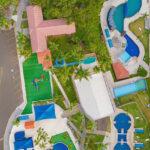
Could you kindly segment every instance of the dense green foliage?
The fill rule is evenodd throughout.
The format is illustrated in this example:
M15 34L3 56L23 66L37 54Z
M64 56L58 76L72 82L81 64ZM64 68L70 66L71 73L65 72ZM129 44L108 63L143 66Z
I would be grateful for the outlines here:
M80 65L80 68L77 68L77 69L75 73L75 79L79 79L81 81L84 77L84 79L88 80L88 76L90 76L90 71L89 73L88 69L83 69Z
M3 13L2 9L0 9L0 28L4 28L8 29L9 27L9 25L13 25L14 21L12 19L10 20L5 18L4 14Z
M143 67L139 66L137 73L138 75L142 77L146 77L147 76L147 72Z
M14 127L15 126L19 126L20 123L19 118L16 118L15 122L14 120L13 122Z
M101 37L102 32L100 27L100 23L99 14L101 10L102 5L105 0L91 0L93 1L85 0L84 1L78 0L71 0L73 1L67 0L58 0L52 1L54 0L49 0L45 1L41 0L35 1L37 0L29 0L34 4L36 4L42 6L43 10L44 18L46 19L61 18L67 18L69 22L71 21L75 22L76 26L76 32L71 38L67 36L58 37L54 38L54 37L49 39L48 41L52 41L58 45L59 54L55 50L55 54L54 54L52 49L53 62L57 58L53 55L61 55L59 53L63 54L64 57L67 58L67 56L77 49L78 52L83 52L84 54L92 52L96 52L98 60L100 64L102 71L105 71L110 70L111 66L111 60L106 47L105 42L102 41L100 37ZM79 55L77 55L78 54L74 52L74 58ZM72 61L72 60L68 58L68 61Z
M14 21L12 19L8 19L6 16L10 13L13 13L11 12L10 11L9 6L12 5L15 7L18 5L19 0L0 0L0 28L9 29L10 26L13 25Z
M25 58L29 58L31 56L32 52L30 39L29 35L24 35L23 32L19 32L17 37L17 41L18 47L17 46L19 53L20 56L24 56Z
M17 6L15 5L17 5L19 0L0 0L0 9L6 8L11 5Z

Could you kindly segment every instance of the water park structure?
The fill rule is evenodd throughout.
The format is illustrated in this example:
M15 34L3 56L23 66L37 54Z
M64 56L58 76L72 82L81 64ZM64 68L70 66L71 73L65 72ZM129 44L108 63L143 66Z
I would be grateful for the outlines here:
M75 28L75 23L68 24L66 19L62 19L44 20L44 14L39 6L32 5L26 6L27 17L29 25L29 31L32 49L32 54L27 60L19 58L22 78L22 82L24 101L15 111L14 124L9 135L9 146L11 150L30 149L41 150L42 145L46 150L78 150L93 149L97 146L104 150L132 150L135 148L146 148L148 144L142 139L143 143L137 140L139 135L144 135L147 131L147 119L138 107L135 97L139 93L146 94L149 87L145 78L139 77L129 77L133 74L135 74L141 65L146 71L148 67L143 60L145 51L142 44L129 29L129 23L135 20L148 10L146 4L146 0L137 0L138 4L133 0L110 0L103 3L103 7L100 15L101 25L107 47L113 63L111 71L105 72L99 60L104 54L90 53L85 52L83 57L78 61L66 58L67 55L55 55L55 65L52 61L51 50L49 49L46 41L48 36L57 36L49 39L55 41L59 35L71 35L58 38L71 38L73 33L78 32L78 23ZM65 51L60 47L59 49L65 52L71 49L62 39L56 44L63 41L66 47ZM130 94L133 94L133 101L130 97ZM69 106L64 105L68 100ZM134 114L131 113L133 108L135 108ZM113 78L113 69L116 77ZM124 98L129 95L129 99ZM129 108L125 106L130 104ZM75 44L72 40L70 43ZM63 78L66 74L67 78ZM81 79L79 75L83 75ZM89 148L91 145L95 147ZM82 72L78 73L79 69ZM147 102L148 99L143 100ZM116 79L121 81L115 81Z
M100 14L101 25L105 39L106 39L106 44L112 59L113 64L120 63L121 68L120 66L119 68L114 66L115 73L116 77L118 80L122 79L127 78L132 74L136 74L140 64L145 70L149 72L148 65L144 62L143 57L144 59L145 50L143 45L140 41L129 29L129 23L134 21L141 16L146 13L148 14L147 9L148 3L144 0L137 0L139 1L133 0L124 1L117 0L115 1L111 0L104 3L103 6L102 10ZM118 73L116 72L122 72L121 71L123 67L124 72L127 72L122 78L118 77Z

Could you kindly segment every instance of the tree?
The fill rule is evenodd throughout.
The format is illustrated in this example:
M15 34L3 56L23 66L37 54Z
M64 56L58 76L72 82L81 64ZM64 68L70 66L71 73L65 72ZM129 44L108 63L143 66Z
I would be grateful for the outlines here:
M63 84L64 84L68 81L66 80L69 80L73 73L72 70L72 68L67 66L63 66L65 67L56 68L58 69L56 70L58 78L60 79Z
M17 42L18 48L17 46L19 53L20 56L24 56L25 58L29 58L32 53L32 51L30 39L29 35L24 35L23 32L19 32L17 36Z
M93 68L94 73L99 73L101 71L100 67L96 66Z
M48 135L44 130L44 129L40 127L37 131L37 138L34 140L35 144L36 145L40 145L38 146L42 149L45 149L47 144Z
M139 66L138 71L137 70L138 75L142 77L146 77L147 76L147 72L143 67Z
M89 73L88 69L83 69L80 65L80 68L77 68L77 69L75 73L75 79L79 79L81 81L84 77L84 79L88 80L88 76L90 76L90 71Z
M14 126L19 126L20 122L19 118L16 118L16 119L13 123Z

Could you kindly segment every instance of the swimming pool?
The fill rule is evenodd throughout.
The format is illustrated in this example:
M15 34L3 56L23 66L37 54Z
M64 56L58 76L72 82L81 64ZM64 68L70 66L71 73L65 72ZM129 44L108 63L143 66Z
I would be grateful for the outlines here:
M108 39L108 43L110 48L112 48L113 47L112 40L110 39Z
M136 128L134 132L137 133L144 133L146 131L144 129L140 129Z
M137 149L142 148L144 148L144 144L142 143L137 143L133 146Z
M124 113L121 113L117 115L114 120L115 121L114 125L118 131L118 133L122 133L123 131L123 134L126 134L131 125L132 124L128 122L132 120L131 119L128 115ZM122 140L122 137L125 141L126 139L127 138L123 136L125 135L119 135L121 136L118 135L119 140L121 138Z
M53 146L53 150L68 150L68 148L65 144L61 143L58 143Z
M126 142L127 140L127 136L125 134L122 134L118 135L118 140L120 143L123 139L123 142Z
M128 144L127 143L127 132L131 126L131 122L130 124L131 118L125 113L119 113L114 119L114 123L115 121L114 125L117 130L118 134L118 143L115 145L114 150L130 150L130 148Z
M130 150L130 148L128 144L126 143L120 144L122 143L117 143L114 148L114 150Z
M128 62L131 57L125 50L120 56L120 58L124 63Z
M122 96L130 94L136 92L144 90L148 89L147 88L147 87L145 79L142 79L138 81L137 82L126 85L119 87L113 89L115 97L117 98Z
M127 44L125 51L132 57L135 57L133 56L138 57L140 52L138 47L132 39L126 34L124 36L125 40L126 38Z
M105 34L108 39L110 37L109 30L107 29L105 29Z
M111 21L109 20L108 19L112 18L110 19L112 19L111 22L113 22L113 25L115 28L116 29L121 33L123 33L124 29L124 19L130 17L134 16L140 9L142 5L142 0L129 0L125 3L120 5L115 9L112 9L116 11L113 12L113 16L114 17L110 17L108 16L112 15L110 12L112 11L109 11L107 19L107 22L109 23ZM108 24L109 26L110 28L110 25L112 24Z

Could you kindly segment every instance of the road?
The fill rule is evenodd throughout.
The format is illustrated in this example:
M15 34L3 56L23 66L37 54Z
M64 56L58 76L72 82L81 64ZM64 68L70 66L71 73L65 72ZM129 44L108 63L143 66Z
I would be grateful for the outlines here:
M15 30L3 31L0 30L0 150L3 150L3 138L4 134L7 124L8 120L12 113L13 111L14 113L15 108L23 102L21 85L20 74L18 60L16 48L15 36L14 31Z

